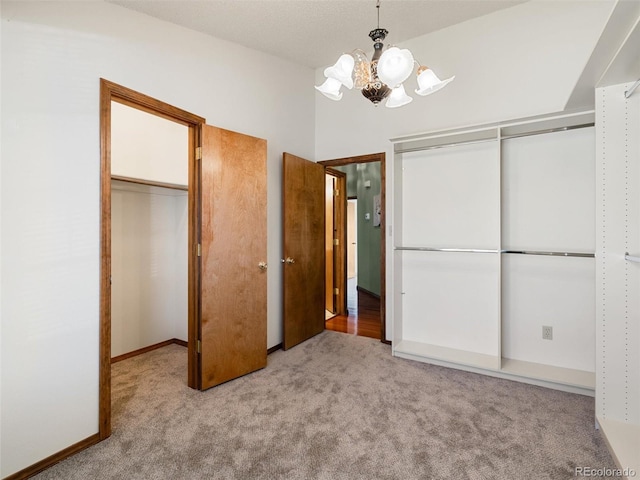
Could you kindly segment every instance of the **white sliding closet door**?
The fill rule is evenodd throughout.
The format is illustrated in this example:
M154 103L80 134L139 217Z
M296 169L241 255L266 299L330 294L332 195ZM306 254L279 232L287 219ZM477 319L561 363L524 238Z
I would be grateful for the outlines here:
M595 139L593 127L508 139L502 143L503 171L503 218L502 223L503 249L509 251L561 252L594 254L595 247ZM513 254L506 253L502 265L502 353L504 358L592 372L595 368L595 258ZM553 340L542 339L542 326L552 326Z
M499 357L500 257L497 252L500 247L500 180L498 143L494 141L476 144L453 146L402 154L402 243L404 247L475 250L493 250L493 253L434 251L401 251L403 338L436 347L470 352Z

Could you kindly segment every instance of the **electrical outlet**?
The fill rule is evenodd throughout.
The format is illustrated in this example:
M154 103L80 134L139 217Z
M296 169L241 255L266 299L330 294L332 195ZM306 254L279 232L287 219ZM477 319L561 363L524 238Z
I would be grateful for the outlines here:
M542 338L546 340L552 340L553 338L553 327L551 326L543 326L542 329Z

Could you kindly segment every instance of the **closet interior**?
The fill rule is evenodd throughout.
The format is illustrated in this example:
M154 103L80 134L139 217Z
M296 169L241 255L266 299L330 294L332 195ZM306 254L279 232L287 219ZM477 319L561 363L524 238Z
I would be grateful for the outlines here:
M186 345L188 337L188 127L116 102L112 102L111 139L111 262L112 283L111 300L111 355L113 360L126 357L154 346L171 342Z

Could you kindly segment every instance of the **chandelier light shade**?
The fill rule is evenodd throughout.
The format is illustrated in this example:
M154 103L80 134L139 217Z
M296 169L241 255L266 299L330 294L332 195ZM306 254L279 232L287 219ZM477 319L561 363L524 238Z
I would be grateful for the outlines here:
M407 95L404 87L401 83L400 85L392 90L385 104L386 107L391 108L395 108L403 106L413 101L413 98Z
M339 91L342 85L341 82L333 78L327 78L324 83L320 86L314 87L328 98L332 100L339 101L342 97L342 92Z
M314 87L328 98L337 101L342 98L341 86L351 90L354 86L362 92L363 96L377 106L382 100L387 99L385 106L389 108L396 108L407 104L414 100L407 94L403 84L413 73L416 63L418 67L416 74L418 86L415 92L423 97L439 90L455 79L455 75L445 80L440 80L432 70L416 62L411 52L407 49L401 49L395 46L390 46L385 51L383 42L388 34L387 30L379 27L379 14L380 0L378 0L376 6L378 13L378 27L370 32L369 36L374 43L374 52L370 61L364 51L357 49L350 53L341 55L334 65L326 68L324 72L326 80L322 85Z
M391 47L383 52L378 63L378 78L392 88L400 86L411 74L414 68L414 57L408 49L400 49L396 47Z
M354 84L352 76L355 63L354 57L348 54L343 54L334 65L325 69L324 74L327 79L332 78L338 81L348 89L352 89Z
M419 95L426 96L439 90L445 86L455 78L455 75L445 80L440 80L434 72L427 67L420 67L418 70L418 75L417 79L419 88L414 91Z

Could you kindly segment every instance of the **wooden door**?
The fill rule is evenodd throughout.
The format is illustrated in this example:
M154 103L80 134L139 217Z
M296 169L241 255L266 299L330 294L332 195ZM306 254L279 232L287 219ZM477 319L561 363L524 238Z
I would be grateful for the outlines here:
M283 348L288 349L310 338L324 330L325 268L324 246L325 240L325 168L321 165L284 152L283 159L283 287L284 292L283 321Z
M330 175L326 175L325 204L325 309L332 313L336 313L335 296L335 254L334 247L335 227L334 223L335 215L335 204L334 200L335 190L335 178Z
M332 179L333 183L332 198L333 211L326 213L327 231L331 221L332 227L331 236L326 240L331 246L331 257L327 254L326 262L332 264L333 276L332 297L335 310L332 311L338 315L348 315L347 304L346 261L347 250L346 249L346 213L347 207L346 184L347 174L334 168L325 167L326 177ZM329 285L327 282L327 289Z
M266 231L266 141L261 139L209 126L203 124L201 134L202 155L200 173L200 242L201 246L200 271L200 335L199 388L203 390L262 368L266 366L267 342L267 318Z

